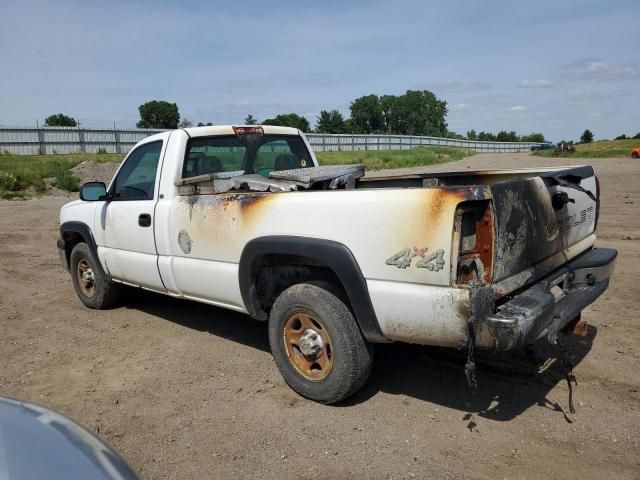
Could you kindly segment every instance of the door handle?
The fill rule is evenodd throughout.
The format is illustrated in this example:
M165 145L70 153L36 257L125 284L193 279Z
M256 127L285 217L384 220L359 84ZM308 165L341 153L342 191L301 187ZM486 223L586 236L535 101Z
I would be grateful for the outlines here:
M139 215L138 220L138 225L142 227L147 227L151 226L151 215L146 213L144 213Z

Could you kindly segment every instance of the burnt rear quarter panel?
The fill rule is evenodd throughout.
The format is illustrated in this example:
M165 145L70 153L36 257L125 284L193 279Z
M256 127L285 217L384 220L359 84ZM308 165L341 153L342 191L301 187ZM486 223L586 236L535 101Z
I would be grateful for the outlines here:
M244 246L251 240L262 236L283 235L325 239L343 244L353 253L365 278L445 286L451 284L451 248L455 209L461 201L480 197L484 193L473 187L456 188L311 191L276 193L237 193L185 196L178 197L171 208L169 251L160 254L222 262L238 263ZM442 249L445 267L438 270L416 268L415 264L426 255ZM404 249L410 249L413 262L404 268L387 264L386 260ZM180 232L185 232L191 240L189 253L184 252L178 241Z

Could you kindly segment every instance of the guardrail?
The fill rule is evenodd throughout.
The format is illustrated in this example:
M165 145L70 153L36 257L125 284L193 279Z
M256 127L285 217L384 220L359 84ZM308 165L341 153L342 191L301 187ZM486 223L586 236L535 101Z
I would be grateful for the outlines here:
M109 153L126 153L138 142L148 136L163 131L147 129L114 129L59 127L0 127L0 152L13 154L94 153L105 151ZM392 150L409 149L419 146L442 146L466 148L479 152L524 152L541 143L517 142L490 142L422 136L339 134L326 134L310 133L306 135L314 151Z
M315 151L342 151L365 150L392 150L409 149L419 146L440 146L466 148L479 152L529 152L531 147L541 145L540 143L524 142L491 142L423 136L407 136L389 135L331 134L322 134L310 133L305 135Z

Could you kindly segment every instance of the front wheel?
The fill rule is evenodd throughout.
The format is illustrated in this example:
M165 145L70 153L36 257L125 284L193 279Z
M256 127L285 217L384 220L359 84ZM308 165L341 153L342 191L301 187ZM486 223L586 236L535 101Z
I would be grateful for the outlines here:
M282 375L289 386L301 395L312 400L328 404L336 403L350 396L360 389L369 376L373 359L373 348L363 337L350 310L339 298L323 288L309 284L297 284L282 292L275 302L271 311L269 321L269 337L272 354Z
M107 308L116 302L119 294L119 285L110 282L98 261L92 253L87 244L83 243L79 243L73 247L70 257L70 271L72 278L73 285L77 295L84 305L93 309L103 309Z

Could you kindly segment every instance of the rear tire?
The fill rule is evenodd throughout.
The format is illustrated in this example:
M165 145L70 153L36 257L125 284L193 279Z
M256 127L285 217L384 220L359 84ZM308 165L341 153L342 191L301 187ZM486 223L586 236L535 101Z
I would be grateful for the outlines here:
M636 158L634 159L640 158L640 154L637 152L632 152L632 158Z
M269 324L269 339L273 357L282 375L289 386L302 396L321 403L330 404L338 402L352 395L361 388L369 376L373 360L373 347L364 338L350 310L337 296L322 288L309 284L297 284L282 292L276 300L270 313Z
M72 250L70 258L70 271L74 288L79 298L86 307L94 309L105 309L112 305L117 301L120 290L120 286L109 281L102 267L89 248L86 243L78 243Z

